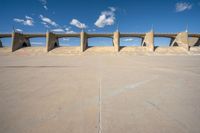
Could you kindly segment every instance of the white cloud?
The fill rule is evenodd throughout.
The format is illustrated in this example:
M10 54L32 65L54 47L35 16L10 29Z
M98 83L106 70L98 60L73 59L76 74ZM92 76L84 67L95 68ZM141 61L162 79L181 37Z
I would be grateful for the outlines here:
M88 29L88 32L95 32L97 30L95 29Z
M115 13L116 9L113 7L109 7L109 10L101 12L101 14L95 23L96 26L100 28L102 28L106 26L107 25L113 25L115 21Z
M66 31L66 33L77 33L75 31L71 30L70 31Z
M15 29L15 31L19 32L23 32L23 30L19 29Z
M50 31L56 32L60 32L58 33L62 32L60 33L65 32L63 29L59 28L58 29L54 29Z
M133 38L127 38L122 40L125 42L129 42L133 41Z
M178 4L177 2L175 6L176 8L176 12L182 12L183 11L192 9L192 4L185 2L178 2Z
M71 19L73 20L69 23L72 25L76 26L78 28L83 29L88 27L83 23L82 23L76 19Z
M33 26L34 25L34 21L33 18L29 17L30 16L25 16L25 19L21 19L15 18L13 19L14 21L22 24L28 26Z
M50 25L56 27L58 26L58 24L50 19L50 18L45 17L42 15L40 15L40 19L42 20L42 24L46 25L45 26L45 27Z
M38 0L40 1L42 5L45 10L48 10L47 4L47 0Z
M43 45L45 43L39 42L31 42L31 44L39 45Z
M66 27L65 30L66 32L64 33L77 33L75 32L72 30L71 31L71 27Z
M69 41L71 39L69 38L64 38L61 40L65 41Z

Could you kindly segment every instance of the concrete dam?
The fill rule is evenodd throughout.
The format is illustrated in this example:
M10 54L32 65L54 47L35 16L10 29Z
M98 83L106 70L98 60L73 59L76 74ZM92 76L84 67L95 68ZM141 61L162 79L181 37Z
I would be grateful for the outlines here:
M88 39L91 38L101 37L110 38L112 39L112 46L106 46L102 48L98 47L96 47L96 48L98 52L98 48L101 51L109 51L109 49L114 52L119 52L123 49L125 49L133 46L120 46L120 39L126 37L132 37L141 38L142 42L141 41L141 46L138 48L143 48L150 52L155 52L157 48L154 44L154 38L159 37L164 38L168 38L171 40L169 46L169 48L180 48L184 50L185 51L189 51L194 48L195 48L199 49L200 43L200 34L190 33L186 32L188 31L176 33L155 33L152 31L145 33L121 33L117 31L113 33L88 33L81 31L83 32L77 33L62 33L64 34L50 32L44 33L23 33L19 32L7 33L0 33L0 47L4 46L1 41L2 38L11 38L12 40L11 45L10 52L14 52L19 49L26 47L31 47L30 39L33 38L46 38L46 43L45 52L49 52L53 50L54 48L59 47L59 38L72 38L70 37L80 38L80 46L76 47L76 50L80 52L84 52L88 50L89 48L88 43Z

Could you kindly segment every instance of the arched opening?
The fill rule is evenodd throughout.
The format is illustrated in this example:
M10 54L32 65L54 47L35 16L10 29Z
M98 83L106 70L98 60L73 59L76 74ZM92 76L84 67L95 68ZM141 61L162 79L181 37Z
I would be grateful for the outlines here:
M2 42L2 47L11 47L12 39L13 38L0 38L1 44Z
M121 47L130 46L141 46L142 44L142 38L134 37L124 37L120 39L120 45Z
M155 37L154 40L154 44L155 48L160 47L169 47L173 41L174 40L170 38L160 37Z
M54 44L54 47L59 47L58 43L56 41Z
M26 42L25 41L22 45L22 47L27 47L28 46Z
M29 40L32 47L45 47L46 45L46 38L38 37L40 38L30 38Z
M80 38L72 37L66 37L62 38L59 38L59 46L62 47L67 47L80 46Z

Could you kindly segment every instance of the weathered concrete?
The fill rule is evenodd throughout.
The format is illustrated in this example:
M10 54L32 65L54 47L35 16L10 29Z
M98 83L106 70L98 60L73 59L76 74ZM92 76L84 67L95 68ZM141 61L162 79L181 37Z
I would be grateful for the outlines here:
M181 32L179 33L178 33L171 46L179 46L185 48L188 52L189 48L188 33L189 32Z
M47 52L51 50L55 47L59 45L59 41L58 38L67 37L76 37L80 38L80 51L83 52L87 49L88 45L88 38L97 37L105 37L112 38L113 40L113 45L116 52L119 52L120 46L120 38L125 37L137 37L142 38L142 42L141 46L145 46L149 48L149 51L154 51L154 37L162 37L171 38L170 46L179 46L184 48L189 51L189 47L198 46L200 45L200 34L189 34L186 32L181 32L177 34L173 33L155 33L152 31L145 34L143 33L121 33L117 31L118 32L110 33L91 33L87 34L86 32L67 34L59 34L48 32L46 34L40 33L18 33L16 32L12 34L4 33L5 34L0 34L0 38L3 38L12 37L12 51L14 51L22 47L24 43L26 47L31 45L29 39L29 38L46 37L46 50ZM0 43L0 47L2 47L3 43Z
M19 49L23 47L26 47L31 46L30 43L29 38L25 38L25 37L22 33L14 32L12 34L12 52L17 51L15 50Z
M55 34L51 32L47 32L46 35L46 48L47 52L48 52L56 47L60 46L59 45L59 41Z
M200 46L200 38L194 37L189 37L188 42L189 40L189 46L191 47L196 46Z
M200 56L148 56L112 55L100 55L58 56L49 56L47 52L45 56L0 56L0 133L93 133L97 133L101 124L102 133L200 133L200 89L199 85L200 75ZM20 49L11 54L14 54L24 49ZM100 101L101 103L101 116L100 113ZM180 47L170 47L174 49Z
M80 34L80 48L81 52L83 52L87 49L88 45L87 33L86 35L86 33L82 31Z
M144 46L149 47L149 51L154 51L154 33L155 32L151 31L147 33L146 34L143 41L142 46Z
M116 52L118 52L120 48L120 32L116 31L115 33L114 31L113 39L113 43L115 51Z

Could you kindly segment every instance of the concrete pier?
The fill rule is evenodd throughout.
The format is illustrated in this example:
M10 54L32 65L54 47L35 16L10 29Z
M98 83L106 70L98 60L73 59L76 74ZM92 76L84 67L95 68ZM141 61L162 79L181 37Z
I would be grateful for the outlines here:
M11 51L13 52L23 47L30 46L31 46L29 39L32 38L39 38L43 37L46 38L46 52L48 52L52 50L57 46L59 46L59 38L68 37L73 37L80 38L80 51L83 52L88 48L88 38L101 37L112 38L113 40L113 48L115 52L119 52L120 50L120 39L124 37L131 37L142 38L141 47L146 47L150 50L148 51L153 51L155 50L154 45L154 38L157 37L170 38L171 40L170 45L168 45L172 47L176 46L181 47L189 51L190 47L200 46L200 34L190 33L186 32L174 33L155 33L151 31L147 33L121 33L117 31L113 33L88 33L81 31L83 32L77 33L71 33L61 34L50 32L45 33L47 34L39 33L22 33L14 32L11 34L8 33L0 34L0 43L0 47L4 47L3 46L1 38L12 38L12 46Z
M58 46L59 46L59 42L58 39L55 34L51 32L47 32L46 35L46 51L48 52Z
M116 52L118 52L120 48L120 34L117 30L115 33L114 31L113 39L113 43L115 51Z
M179 46L185 48L187 50L189 50L189 45L188 36L188 32L182 32L178 33L171 46Z
M84 52L87 48L88 46L87 41L88 43L87 38L87 34L86 33L82 31L80 34L80 46L81 52Z
M19 49L23 47L26 47L31 46L30 43L29 39L25 37L22 33L14 32L12 34L12 52L17 51L15 50Z
M147 33L146 34L143 41L142 46L144 46L148 47L150 51L154 51L154 35L153 31Z

